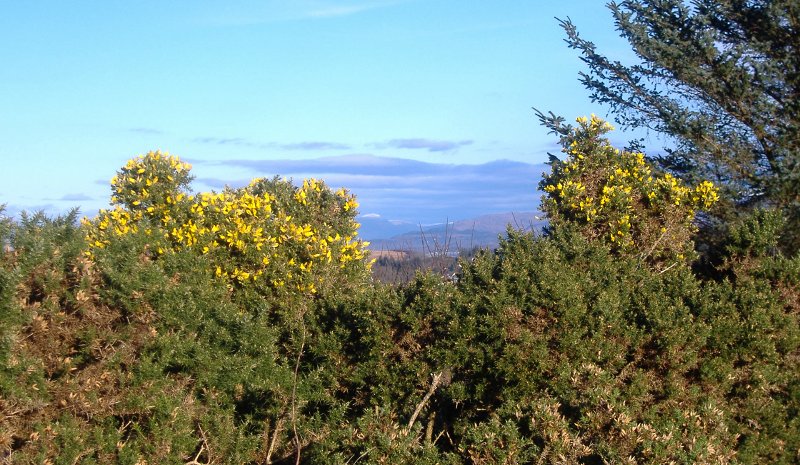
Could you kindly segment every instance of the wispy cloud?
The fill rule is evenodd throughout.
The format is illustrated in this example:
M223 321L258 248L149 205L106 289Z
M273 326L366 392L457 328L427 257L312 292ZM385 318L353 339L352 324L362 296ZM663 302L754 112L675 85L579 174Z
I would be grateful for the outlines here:
M264 142L255 141L240 137L219 137L203 136L201 137L195 137L192 142L201 144L240 147L264 150L311 151L336 150L349 150L353 148L349 145L342 143L327 141L305 141L290 143Z
M253 4L238 4L234 2L225 5L225 9L215 8L203 12L197 19L202 23L227 26L262 24L289 21L327 19L346 17L410 2L417 0L294 0L290 2L279 0L267 0L262 2Z
M154 135L161 135L165 134L165 131L158 129L146 127L132 127L127 129L129 132L141 134Z
M230 137L201 136L192 138L192 142L200 144L247 148L263 150L306 151L341 150L353 150L353 146L342 142L313 140L309 141L290 142L258 141L242 137ZM423 150L431 152L447 152L454 151L462 147L472 145L474 140L451 140L420 138L398 138L367 145L372 148L383 149Z
M307 150L311 151L318 150L349 150L353 148L346 144L331 142L321 142L316 141L312 142L304 142L288 144L279 144L277 147L288 150Z
M318 0L309 4L312 8L306 8L306 15L310 17L321 18L348 16L372 10L390 7L400 4L407 3L413 0L352 0L348 1L336 0Z
M204 136L192 139L192 142L203 144L234 146L240 146L262 148L270 147L268 144L257 143L240 137L230 138L231 137L225 138Z
M334 5L330 5L308 11L306 12L309 17L320 18L346 16L359 13L368 10L376 8L376 5L368 4Z
M378 148L393 148L415 150L426 150L430 152L445 152L452 151L464 146L470 145L474 142L470 140L451 141L420 138L405 138L401 139L393 139L373 145Z
M68 194L63 196L58 200L67 201L83 201L94 200L94 198L85 194L80 193L77 193L73 194Z

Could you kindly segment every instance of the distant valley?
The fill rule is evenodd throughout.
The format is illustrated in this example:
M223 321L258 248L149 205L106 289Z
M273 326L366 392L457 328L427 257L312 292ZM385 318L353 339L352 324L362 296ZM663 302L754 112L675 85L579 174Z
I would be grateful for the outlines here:
M455 221L446 220L440 224L424 225L367 217L359 218L361 225L358 235L371 242L369 248L374 251L400 250L428 254L443 254L454 255L461 251L476 247L493 248L498 245L500 235L504 234L509 225L516 229L539 231L546 223L541 212L509 212L505 213L489 214L473 218Z

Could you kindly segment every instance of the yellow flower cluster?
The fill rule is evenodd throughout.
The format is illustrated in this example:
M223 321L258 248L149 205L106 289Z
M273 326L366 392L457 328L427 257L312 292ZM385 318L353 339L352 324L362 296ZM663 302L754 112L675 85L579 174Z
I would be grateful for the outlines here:
M347 191L341 188L336 191L336 195L342 198L346 199L346 200L343 206L343 210L347 212L353 210L353 211L359 207L359 205L353 196L348 195Z
M128 161L124 167L111 179L112 195L111 202L115 205L127 205L135 209L144 208L165 202L168 196L176 196L181 189L188 187L191 180L190 173L191 165L180 161L177 157L155 151Z
M576 122L578 122L581 126L586 128L590 131L594 133L608 132L615 129L611 124L601 118L597 117L595 114L591 114L589 118L582 116L576 118Z
M616 150L603 135L614 128L593 114L590 118L582 117L576 120L578 124L562 139L563 151L567 156L565 160L553 162L553 172L544 176L541 186L547 195L543 201L543 208L554 222L569 221L583 226L583 230L589 237L605 239L616 249L621 250L648 247L648 243L657 240L663 241L671 230L682 229L680 237L686 236L697 211L711 207L719 199L718 190L712 183L705 181L693 188L684 185L680 180L669 174L657 175L646 160L643 153Z
M691 194L692 196L692 201L698 205L703 209L708 209L719 200L719 190L709 181L704 181L697 185Z
M299 203L303 205L308 205L308 196L310 192L321 192L321 188L319 182L314 179L305 179L302 186L295 194L295 200Z
M132 213L125 210L121 207L117 206L112 211L102 210L96 222L93 226L100 233L87 235L86 239L89 243L90 248L102 249L111 243L113 236L121 237L130 233L135 233L139 230L138 225L142 217L141 212ZM88 226L89 222L84 218L83 223Z
M154 256L185 251L206 255L214 261L213 274L233 286L264 282L274 288L290 287L303 292L315 293L331 267L345 268L350 262L364 262L367 243L356 239L358 225L354 220L356 202L345 189L333 193L320 181L308 178L299 189L286 180L272 183L258 179L245 188L187 195L181 187L188 185L190 166L176 158L154 151L128 163L112 181L113 201L118 203L113 210L102 210L94 220L84 220L87 232L88 256L92 258L97 250L105 248L116 238L143 230L150 238L149 249ZM335 215L327 221L319 221L320 210ZM267 189L280 190L288 194L269 193Z

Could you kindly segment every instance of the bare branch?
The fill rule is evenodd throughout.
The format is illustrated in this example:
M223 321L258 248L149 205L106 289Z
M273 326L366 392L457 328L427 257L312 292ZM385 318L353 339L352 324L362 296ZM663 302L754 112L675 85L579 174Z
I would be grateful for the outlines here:
M416 407L408 423L407 428L407 432L411 430L417 418L439 385L442 380L443 372L438 372L440 373L433 374L432 382L426 394L420 402Z

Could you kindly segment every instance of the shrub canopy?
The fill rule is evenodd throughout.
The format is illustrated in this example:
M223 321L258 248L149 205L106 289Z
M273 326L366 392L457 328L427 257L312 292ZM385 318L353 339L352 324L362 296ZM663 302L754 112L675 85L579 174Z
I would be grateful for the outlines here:
M618 253L636 256L660 268L686 262L693 254L692 234L695 230L693 223L698 213L709 209L718 199L717 189L707 180L691 188L669 173L658 173L641 153L614 148L605 136L614 127L592 114L591 118L577 118L577 126L564 129L561 139L562 150L566 157L563 161L552 156L550 164L553 171L543 177L539 188L545 192L542 205L553 227L572 225L579 228L586 238L599 240Z
M692 182L707 178L722 188L724 201L714 213L727 222L748 209L744 206L776 207L782 210L787 219L782 245L790 253L799 248L800 214L800 104L797 97L800 92L800 4L795 0L700 0L689 2L681 0L627 0L609 2L617 30L629 43L637 58L634 63L626 64L603 55L592 42L581 37L571 20L562 21L570 47L578 50L589 70L580 77L594 101L609 105L619 123L627 127L646 128L668 136L671 140L666 155L658 159L661 166Z

